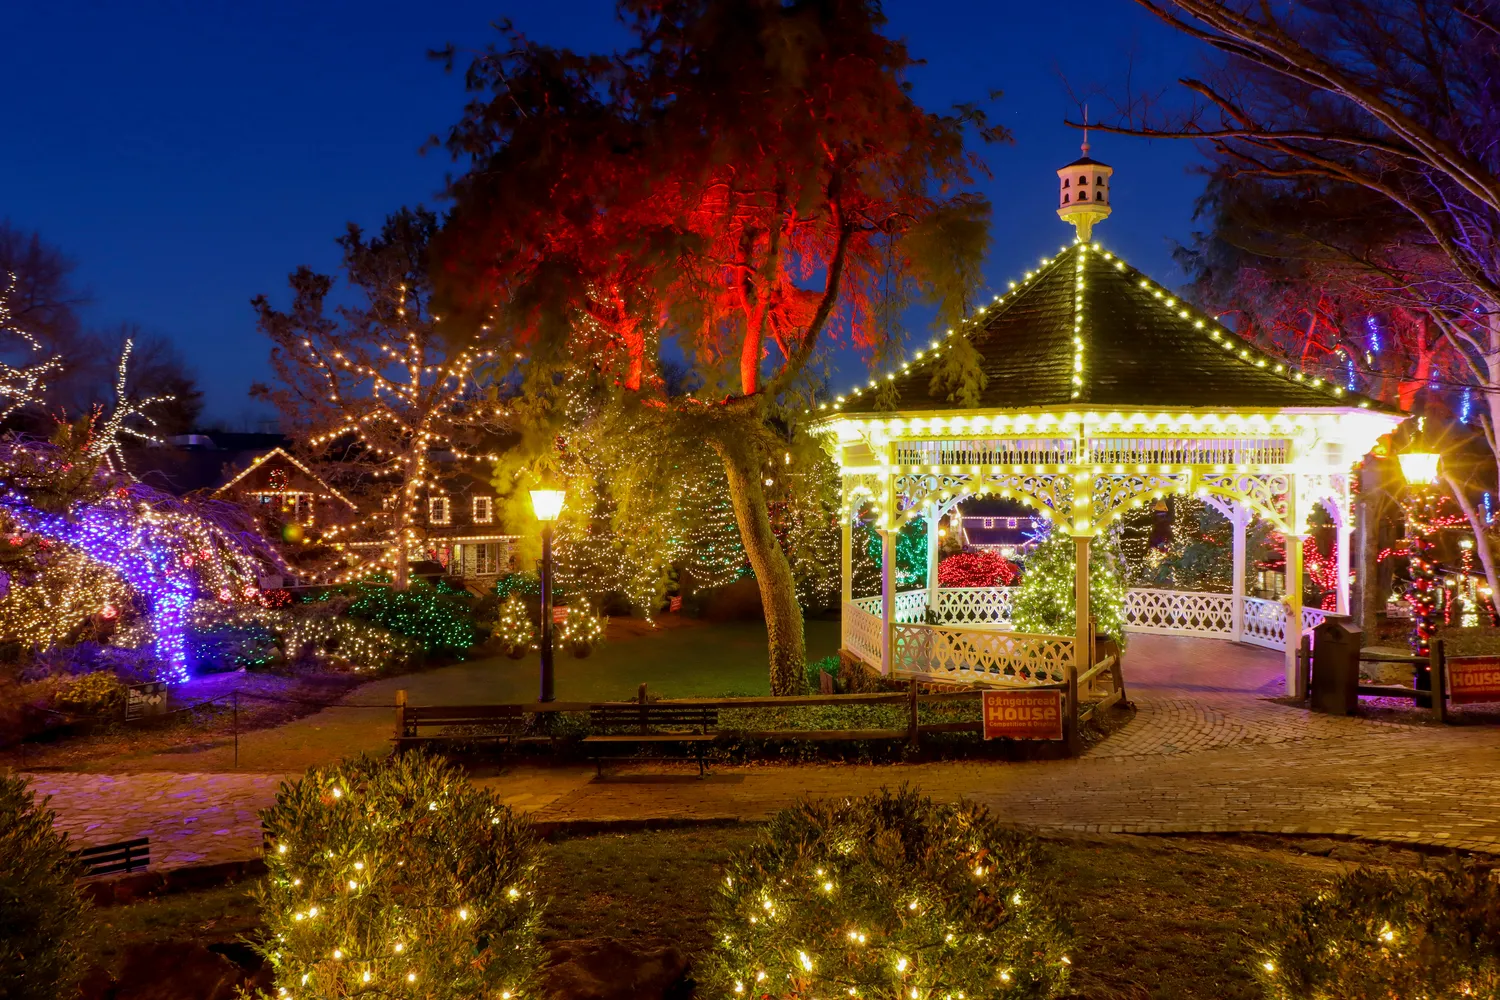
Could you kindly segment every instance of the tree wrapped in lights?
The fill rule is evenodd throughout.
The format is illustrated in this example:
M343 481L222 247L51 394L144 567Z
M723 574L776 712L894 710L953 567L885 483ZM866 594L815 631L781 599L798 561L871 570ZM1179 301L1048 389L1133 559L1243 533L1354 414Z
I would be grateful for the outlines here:
M840 996L886 998L966 997L1031 999L1061 996L1070 978L1071 942L1042 876L1035 838L1003 828L984 808L969 803L939 804L906 788L851 799L803 803L774 816L757 842L731 858L713 905L715 944L700 978L717 996L795 1000Z
M46 357L41 342L29 332L14 323L10 303L16 287L16 276L8 273L5 288L0 293L0 334L19 340L23 344L22 353L27 363L16 364L0 360L0 421L6 420L23 408L41 404L47 379L62 370L61 358L57 356Z
M6 566L7 588L0 596L0 641L15 642L29 648L44 649L66 642L96 616L108 620L116 620L129 605L133 593L119 573L78 549L50 545L45 549L33 544L30 538L19 534L0 538L0 566Z
M536 643L536 628L532 621L526 605L518 593L511 593L500 606L497 618L492 630L493 637L510 657L519 658Z
M294 299L288 311L275 310L264 295L254 299L260 329L272 342L271 362L282 384L278 387L254 386L253 393L276 404L293 431L306 435L309 448L321 455L338 448L343 461L358 463L376 484L367 515L350 524L329 526L323 537L334 544L375 540L358 563L333 577L335 583L386 572L397 590L408 586L410 554L422 548L422 503L443 492L434 455L441 451L461 460L494 462L496 454L466 451L479 426L500 416L499 405L484 399L475 382L476 369L491 362L495 353L478 346L485 329L439 331L439 317L432 313L426 254L438 222L430 211L404 209L388 218L379 236L368 238L353 224L339 241L347 281L363 301L359 307L339 307L331 317L327 301L335 282L302 266L289 277Z
M301 779L280 785L275 804L261 814L267 840L267 874L256 889L267 932L259 948L273 971L280 995L312 1000L373 996L402 1000L467 1000L474 997L529 998L544 956L538 941L541 909L537 883L542 854L528 824L489 790L475 787L458 767L417 751L394 757L359 756L329 769L310 769Z
M1016 631L1052 635L1074 635L1076 622L1075 583L1075 544L1073 538L1054 530L1026 556L1019 586L1013 598L1012 620ZM1089 563L1090 609L1099 633L1115 639L1123 646L1125 641L1124 624L1125 588L1109 536L1100 536L1092 540Z
M1439 1000L1500 997L1500 884L1485 866L1452 862L1426 872L1402 872L1363 866L1341 876L1333 887L1276 918L1265 932L1253 970L1269 1000L1301 1000L1308 997L1425 997Z

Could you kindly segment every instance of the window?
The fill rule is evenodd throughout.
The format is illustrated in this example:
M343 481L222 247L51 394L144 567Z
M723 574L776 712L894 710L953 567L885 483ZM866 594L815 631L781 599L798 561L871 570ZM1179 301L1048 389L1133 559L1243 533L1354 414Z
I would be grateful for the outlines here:
M313 518L313 512L312 495L304 493L295 494L295 509L294 518L300 523L310 523Z
M1065 178L1063 181L1063 188L1068 189L1070 185L1070 180Z
M472 500L472 521L477 524L490 524L493 518L492 505L492 498L488 496L474 496Z
M1079 185L1088 185L1088 179L1086 175L1081 175L1079 178Z
M1105 186L1105 177L1102 175L1095 177L1095 182L1096 186Z
M990 517L985 517L983 520L983 528L990 529L994 527L994 518Z
M1017 518L1012 517L1007 519L1007 523L1006 527L1010 529L1015 529L1017 526Z
M429 497L428 522L433 525L448 525L450 521L450 503L448 497Z
M1081 191L1078 193L1079 201L1088 201L1088 192L1084 191Z
M499 572L498 561L498 545L491 543L473 545L475 558L474 563L474 575L479 576L495 575Z
M1062 200L1065 205L1069 203L1070 196L1065 193Z
M1105 193L1101 190L1096 190L1095 195L1095 201L1105 201Z

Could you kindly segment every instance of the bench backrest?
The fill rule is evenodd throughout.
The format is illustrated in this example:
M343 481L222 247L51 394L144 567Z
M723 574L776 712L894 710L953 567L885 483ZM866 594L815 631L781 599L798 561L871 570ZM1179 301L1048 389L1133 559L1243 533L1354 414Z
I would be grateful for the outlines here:
M504 722L518 720L523 713L520 705L439 706L407 706L405 708L403 719L408 726L425 725Z
M138 868L143 869L149 866L149 838L144 838L86 848L72 852L86 869L86 878L131 871Z
M690 727L706 731L717 726L717 710L709 707L649 704L643 705L617 705L595 706L590 709L590 725L594 730L627 728L647 732L653 729Z

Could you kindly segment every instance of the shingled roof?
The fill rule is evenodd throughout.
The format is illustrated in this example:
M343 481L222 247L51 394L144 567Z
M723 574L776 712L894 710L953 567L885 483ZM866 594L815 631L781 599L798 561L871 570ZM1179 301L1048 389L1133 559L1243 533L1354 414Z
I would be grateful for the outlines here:
M1262 352L1183 303L1164 288L1097 245L1076 244L1057 255L1023 283L969 321L967 329L988 380L975 409L1016 409L1060 406L1261 408L1362 407L1385 410L1380 404L1312 375L1304 375L1280 360ZM930 390L933 366L948 346L944 343L891 377L877 377L890 386L879 393L869 387L845 397L837 411L847 414L968 408Z

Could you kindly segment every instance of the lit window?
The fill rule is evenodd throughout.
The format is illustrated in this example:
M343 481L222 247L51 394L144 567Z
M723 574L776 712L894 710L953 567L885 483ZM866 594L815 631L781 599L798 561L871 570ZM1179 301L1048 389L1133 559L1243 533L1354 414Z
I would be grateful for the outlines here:
M474 496L472 500L472 521L477 524L490 524L493 518L492 503L492 498L488 496Z
M429 497L429 523L435 525L446 525L450 523L450 508L449 497Z

